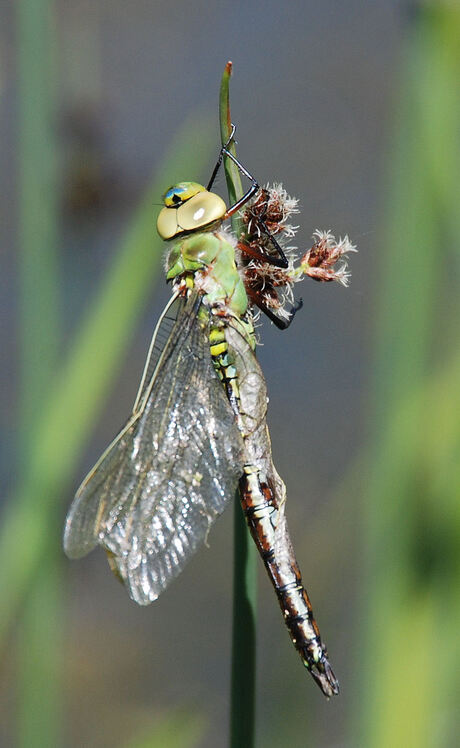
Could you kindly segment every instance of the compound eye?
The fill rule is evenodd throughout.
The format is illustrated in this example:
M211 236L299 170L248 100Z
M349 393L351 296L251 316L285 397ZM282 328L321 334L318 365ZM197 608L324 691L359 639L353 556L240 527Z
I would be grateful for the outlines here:
M172 209L168 206L163 208L160 212L157 219L157 231L162 239L167 240L171 239L179 233L180 229L177 222L177 209Z
M175 185L167 190L163 197L163 200L166 207L176 207L183 202L183 195L185 191L180 185Z
M178 207L200 192L205 191L205 188L200 184L193 182L183 182L172 186L168 189L164 195L163 200L166 207Z
M190 198L187 202L179 207L177 211L177 218L179 226L186 231L191 231L198 229L223 218L226 211L226 206L224 201L217 195L208 191L204 191Z
M186 182L170 187L164 196L165 207L160 211L157 221L157 231L163 239L169 240L186 232L191 232L207 226L223 219L226 212L225 202L217 195L206 190L203 186L196 183Z

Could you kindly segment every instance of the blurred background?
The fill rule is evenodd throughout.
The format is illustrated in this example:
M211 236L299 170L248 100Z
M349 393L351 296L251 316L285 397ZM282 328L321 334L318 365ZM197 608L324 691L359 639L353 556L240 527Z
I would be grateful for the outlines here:
M460 8L457 2L240 2L226 3L141 0L2 0L0 35L1 448L0 581L0 746L8 747L224 748L228 743L233 512L220 518L204 547L160 600L148 608L137 607L111 574L101 550L76 563L63 556L61 540L64 517L79 482L125 419L133 402L153 326L168 296L161 269L162 246L155 234L156 206L165 188L179 179L207 180L219 149L218 88L226 60L234 60L231 101L240 158L261 183L280 180L300 201L298 245L307 249L314 228L349 235L360 251L351 257L351 288L303 282L304 308L284 334L264 320L259 355L270 393L269 417L275 462L288 487L288 516L299 561L342 692L328 704L301 666L283 624L275 597L260 563L259 579L257 745L326 748L444 747L458 745L460 680L460 403L459 256ZM223 176L216 189L226 196Z

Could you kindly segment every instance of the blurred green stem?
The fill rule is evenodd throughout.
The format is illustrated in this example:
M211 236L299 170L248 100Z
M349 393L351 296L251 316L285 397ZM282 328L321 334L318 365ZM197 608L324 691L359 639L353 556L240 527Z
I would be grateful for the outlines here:
M230 733L230 748L251 748L255 743L255 689L256 667L256 610L257 588L257 554L255 546L250 537L241 508L238 494L235 502L234 515L234 552L233 597L232 662ZM229 84L231 73L231 63L227 63L222 79L220 93L220 124L222 145L226 143L230 135L231 122L229 100ZM240 176L236 165L228 159L224 159L224 165L230 204L236 202L243 194ZM240 218L237 213L232 219L232 228L237 237L241 232ZM236 155L235 146L233 142L229 148Z
M460 11L447 3L426 3L420 10L409 40L397 121L394 153L390 159L384 261L376 332L374 403L375 450L366 491L366 517L367 563L365 632L358 648L362 686L359 697L361 728L359 744L371 748L448 745L441 736L443 715L458 683L458 670L447 659L442 663L444 647L440 619L442 612L435 609L440 580L458 573L444 561L447 553L456 556L449 539L455 523L446 495L432 485L435 473L434 458L439 444L447 446L445 430L435 432L426 426L442 403L445 391L438 391L438 402L428 403L422 386L429 373L442 283L449 266L447 250L457 241L458 209L452 198L452 188L458 179L459 88L460 62L459 45ZM449 398L455 410L455 393Z
M55 69L53 54L56 50L52 20L54 3L49 0L20 0L17 9L19 83L19 200L21 260L21 427L22 449L27 448L30 440L30 425L37 416L44 395L49 389L51 375L56 365L59 340L59 305L58 294L59 282L57 252L57 227L56 152L54 132L55 122Z
M20 0L17 8L19 88L19 140L20 188L19 197L21 260L21 398L19 460L20 475L26 468L32 447L32 424L37 418L41 403L46 395L56 366L59 341L59 273L57 251L57 200L56 177L55 106L56 97L55 64L56 41L53 27L54 3L50 0ZM46 528L43 537L43 559L37 570L34 587L26 601L17 643L18 668L18 745L24 748L40 748L60 744L61 700L60 696L61 656L61 583L59 555L51 528ZM23 542L24 538L17 535L16 542Z
M173 141L162 167L157 169L156 177L135 214L103 283L92 303L87 310L66 360L52 378L47 397L41 397L40 410L30 429L30 448L14 496L10 498L2 514L0 530L0 645L4 643L4 638L28 589L34 584L48 546L48 536L60 554L62 533L53 523L70 501L69 485L91 432L100 415L125 354L126 348L160 267L162 244L154 236L154 211L152 207L164 189L164 185L182 179L184 174L198 173L208 158L211 135L206 117L200 116L185 122L181 131Z

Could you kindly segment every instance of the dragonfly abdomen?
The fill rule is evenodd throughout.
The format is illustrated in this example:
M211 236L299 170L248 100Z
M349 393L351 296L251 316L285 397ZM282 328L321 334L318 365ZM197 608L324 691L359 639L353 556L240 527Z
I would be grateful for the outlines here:
M275 590L284 619L294 645L298 652L304 665L311 673L325 695L330 696L338 693L339 687L328 660L327 650L323 644L308 595L303 585L300 571L292 547L284 515L284 504L278 508L275 497L268 484L262 480L258 467L246 465L240 483L240 491L242 507L252 536L257 546Z
M338 684L328 660L327 651L321 640L320 632L314 618L311 604L304 586L291 542L285 516L285 486L275 469L272 462L270 440L265 420L267 401L264 382L257 361L249 349L250 344L247 337L234 327L232 321L226 325L221 319L221 328L210 331L210 346L213 363L224 386L244 441L246 461L240 481L240 500L249 529L275 590L284 619L294 645L304 664L326 696L338 693Z
M238 383L237 371L232 358L229 354L228 345L225 334L225 327L222 325L215 325L210 328L209 337L211 358L217 374L223 385L239 426L242 433L242 423L240 417L240 397Z

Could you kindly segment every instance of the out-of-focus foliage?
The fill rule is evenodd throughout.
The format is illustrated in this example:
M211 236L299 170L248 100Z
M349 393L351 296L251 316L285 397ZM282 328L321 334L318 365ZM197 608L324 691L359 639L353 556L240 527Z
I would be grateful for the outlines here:
M458 734L458 710L460 643L454 622L460 619L460 477L458 456L460 452L460 298L458 293L452 307L442 308L443 291L458 266L460 225L456 184L460 161L460 44L460 9L449 3L427 4L407 45L396 126L395 149L390 156L380 278L379 311L375 335L376 352L372 409L374 416L374 445L363 491L367 551L365 616L363 630L365 665L359 708L363 727L362 744L371 747L453 745ZM447 341L439 332L449 330Z
M160 724L147 731L144 730L139 736L128 742L125 748L195 748L198 744L204 732L204 722L201 717L187 712L176 711L163 718Z
M331 732L341 744L366 748L446 748L455 744L458 731L460 580L460 364L459 295L451 289L458 281L460 218L458 195L460 111L460 12L455 2L421 3L404 36L397 109L385 162L384 204L381 211L380 262L376 284L377 314L373 326L373 382L365 416L372 426L372 440L356 461L360 471L344 482L351 496L340 490L340 502L357 511L351 493L360 492L357 545L366 547L356 583L365 590L358 613L343 636L349 671L342 680L344 701L355 687L354 705ZM152 204L172 180L198 174L217 144L208 127L218 113L177 124L164 161L136 210L100 287L80 320L64 361L57 363L61 332L60 316L67 299L58 298L60 275L55 117L58 110L57 5L49 0L21 0L17 4L19 111L20 321L21 356L18 482L2 511L0 529L0 634L3 653L16 675L16 707L11 721L12 744L27 748L55 745L81 745L82 723L69 728L61 684L64 668L75 672L66 643L66 612L60 556L62 506L83 450L121 366L130 340L160 266L161 247L155 238ZM315 720L317 692L303 690L307 712L302 714L292 701L289 681L276 684L270 679L260 684L262 705L270 704L265 724L257 726L266 746L303 746L323 728ZM159 722L119 736L119 745L129 748L178 748L202 744L203 719L161 702ZM341 536L332 519L321 544L331 556ZM181 641L168 644L182 661L195 656L188 648L186 620ZM83 721L117 723L115 704L112 710ZM224 745L227 725L205 745ZM202 62L199 55L180 67L183 75ZM269 646L270 672L276 672L277 647ZM341 706L328 704L328 721L334 722ZM292 154L303 145L304 132L289 145ZM279 144L272 144L273 159L280 147L287 148L281 128ZM362 251L352 265L364 262L365 242L356 237ZM353 46L344 29L341 42L348 51ZM206 699L198 692L203 715L208 711ZM162 697L160 677L151 691ZM7 653L6 641L14 629L13 645ZM96 727L88 740L99 746ZM174 98L174 75L167 85ZM225 653L214 654L221 668ZM181 44L173 43L175 59ZM216 85L222 68L214 70Z
M44 0L37 3L22 0L18 8L21 109L20 114L21 213L22 385L22 430L20 482L3 514L0 535L0 579L3 592L0 605L0 632L4 637L14 616L22 606L22 637L18 646L21 677L18 741L21 746L57 745L60 739L60 672L62 665L62 581L60 577L61 529L58 523L61 498L102 407L161 263L161 243L152 236L153 206L171 175L183 169L193 174L207 156L206 125L202 117L191 118L173 140L169 154L136 211L101 289L85 316L64 365L56 366L60 309L57 296L59 274L56 234L58 204L54 150L52 144L56 111L54 77L52 4ZM193 745L185 739L176 745Z

